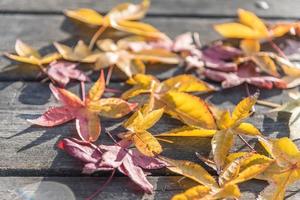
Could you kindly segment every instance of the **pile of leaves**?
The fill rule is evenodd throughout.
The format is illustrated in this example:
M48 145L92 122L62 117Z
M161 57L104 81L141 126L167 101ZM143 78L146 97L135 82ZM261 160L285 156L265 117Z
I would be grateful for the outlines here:
M104 16L94 10L85 8L65 11L67 17L98 29L88 44L80 40L74 48L55 42L56 52L44 56L23 41L17 39L15 47L16 54L5 54L12 60L37 66L44 75L51 80L50 89L61 105L50 108L38 118L28 121L39 126L52 127L75 120L77 136L63 139L56 146L82 162L83 172L89 174L99 171L112 171L112 177L116 170L127 176L143 190L147 193L153 193L153 187L146 177L144 170L166 168L176 173L196 181L199 185L191 188L180 194L175 195L172 199L217 199L240 198L239 184L251 179L263 179L270 183L259 195L258 199L284 199L286 187L300 179L300 152L290 138L268 139L252 124L245 121L254 113L254 107L258 100L259 92L240 100L232 112L222 109L191 93L195 92L206 93L239 85L244 83L267 89L276 88L284 89L299 86L300 68L291 62L273 41L273 39L289 34L299 35L300 23L266 24L254 14L243 9L238 10L239 21L215 25L214 29L225 38L237 39L239 46L226 40L213 42L202 46L196 33L186 33L172 39L151 25L138 21L145 16L150 4L149 0L144 0L139 4L124 3L116 6ZM209 158L198 157L216 172L212 176L199 164L184 160L176 160L162 156L164 149L160 142L167 142L169 137L211 137L212 154ZM132 86L119 97L102 98L115 67L121 70L128 78L127 83ZM152 75L146 74L146 66L159 63L176 67L182 67L194 74L183 74L161 81ZM164 114L181 121L183 126L163 133L153 134L149 129L155 125ZM116 119L129 115L122 124L124 131L114 136L99 124L102 117ZM86 95L83 83L92 80L76 66L89 64L94 71L101 71L100 76ZM71 79L81 81L82 99L65 88ZM241 138L249 148L248 152L231 152L237 137ZM299 98L273 110L293 112L299 106ZM119 32L126 32L126 36L120 39L102 37L107 28ZM243 139L244 135L253 138L266 152L260 153ZM112 140L112 145L101 144L101 132L106 132ZM262 51L261 44L267 42L274 48L274 52ZM221 83L221 87L213 82L208 83L204 80L210 80ZM298 117L294 115L292 123L298 122ZM104 68L108 68L106 79L104 73Z

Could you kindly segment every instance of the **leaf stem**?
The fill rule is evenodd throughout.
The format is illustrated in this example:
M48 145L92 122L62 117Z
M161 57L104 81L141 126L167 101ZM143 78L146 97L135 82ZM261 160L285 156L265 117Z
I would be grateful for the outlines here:
M245 144L247 146L252 150L250 151L256 152L256 151L244 138L239 134L237 134L238 136Z
M91 40L89 45L89 49L92 50L94 46L94 44L95 44L97 40L103 32L107 29L107 25L102 25L98 30L93 36Z
M109 85L112 74L113 68L115 66L112 65L110 66L109 67L106 79L106 85Z
M275 103L267 101L261 100L257 100L257 104L270 107L273 108L277 108L281 106L280 104Z
M105 183L100 186L94 193L85 199L86 200L91 200L97 196L104 188L105 187L109 184L107 183L110 183L115 173L116 169L114 169L109 177L105 182Z
M85 95L86 97L85 92L85 82L83 81L79 82L81 83L81 90L82 96L82 100L85 101Z

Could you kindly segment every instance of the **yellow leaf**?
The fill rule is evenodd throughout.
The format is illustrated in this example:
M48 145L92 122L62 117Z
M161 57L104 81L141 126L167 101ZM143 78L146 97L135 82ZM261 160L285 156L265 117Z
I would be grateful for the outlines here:
M260 33L262 37L267 37L268 35L268 30L266 26L262 20L261 20L253 13L252 12L241 9L238 9L238 14L240 22L245 25L252 28Z
M76 119L76 125L79 135L80 136L82 140L93 142L97 140L101 132L100 120L97 114L83 110L82 109L81 115L80 117Z
M54 45L59 53L60 53L65 60L82 62L87 63L92 63L96 62L100 53L94 53L88 49L88 47L83 41L79 40L74 49L71 48L65 45L55 42Z
M159 62L169 64L178 64L180 61L179 57L175 54L167 50L163 49L151 49L149 50L144 50L134 53L133 54L134 58L145 61L152 62Z
M213 155L216 165L219 170L222 169L225 163L226 156L227 156L234 142L234 136L235 136L231 131L230 129L225 129L227 130L217 131L216 133L213 137L211 142Z
M11 54L6 53L5 56L6 56L11 59L19 62L31 64L36 65L40 65L40 60L39 60L34 57L23 57Z
M135 132L132 137L134 143L137 149L143 154L147 156L153 157L161 153L162 152L162 148L161 146L155 137L150 133L146 131L142 131L140 132Z
M261 33L250 28L249 27L242 24L236 23L226 23L224 24L219 24L214 26L214 29L220 34L224 37L229 38L250 39L258 39L262 37Z
M229 111L225 111L221 113L218 113L221 115L218 117L217 124L218 122L218 127L220 130L224 130L230 128L233 124L234 126L234 121L233 121Z
M143 130L143 125L142 125L144 121L144 119L142 114L139 109L138 111L137 111L131 116L130 117L130 118L126 120L123 124L124 127L132 132L135 132L137 130Z
M251 136L255 136L262 135L260 131L253 125L249 123L242 123L240 124L236 127L234 128L234 132L236 132L236 134L242 134Z
M175 160L163 157L162 160L166 161L169 165L167 168L172 171L176 173L180 174L193 180L208 187L218 187L216 182L215 180L204 168L197 164L193 162L182 160Z
M197 126L209 129L215 129L216 127L215 121L213 116L209 109L207 104L201 98L185 93L173 91L169 91L160 98L160 100L166 106L165 108L167 112L172 114L175 117L181 120L188 125L193 126Z
M300 153L297 147L289 138L285 137L278 139L273 139L271 142L271 154L273 158L275 158L279 166L288 166L294 164L298 162L300 163Z
M85 23L92 25L94 25L99 26L103 24L103 16L97 12L91 9L85 8L80 8L82 9L72 10L67 10L63 13L67 16L73 19L78 20Z
M214 191L213 198L211 198L215 200L219 199L236 198L236 199L240 197L240 191L237 185L233 184L228 184L226 185L222 188L221 189L216 191L215 193Z
M208 187L200 185L193 187L185 191L184 193L178 194L172 197L172 200L192 200L201 199L208 195L210 193L211 189Z
M101 98L102 95L105 89L105 81L104 74L103 70L102 70L100 75L98 79L89 91L87 98L88 101L95 101Z
M246 118L252 113L252 109L256 102L258 97L259 93L255 93L255 94L244 99L238 103L234 110L232 114L232 119L235 121L240 121Z
M240 47L247 55L251 55L260 51L260 44L258 40L249 39L245 39L240 42Z
M144 114L143 129L146 130L150 128L160 119L164 112L164 109L162 108L160 109L154 110L150 112L144 113L143 116Z
M184 75L179 75L168 79L162 82L162 87L161 91L167 91L171 89L174 89L180 92L203 92L212 91L215 89L214 88L205 82L196 78L195 76L190 75L182 74Z
M212 137L216 132L216 130L203 129L190 127L186 126L183 127L171 130L167 132L162 133L155 136L160 136L183 137Z
M48 64L54 61L62 58L62 57L59 53L55 52L57 53L53 53L46 55L43 57L42 58L40 62L42 64Z
M159 81L154 77L150 75L138 74L135 75L126 82L129 84L134 85L134 87L126 91L122 94L122 98L124 99L128 99L136 96L143 93L148 93L158 87L159 83Z
M267 163L255 164L251 165L247 167L247 168L240 172L236 178L229 183L235 184L240 183L241 183L254 178L258 175L265 171L269 166L270 164L270 162L265 162Z
M61 56L57 53L55 53L49 54L43 57L39 54L39 52L27 44L21 41L22 40L17 40L15 45L15 49L18 55L16 55L5 53L5 57L6 56L11 59L16 61L30 64L35 65L39 65L48 64L52 62L61 58Z
M112 18L116 20L139 20L143 18L148 10L150 5L150 1L148 0L143 0L140 4L124 3L118 5L113 8L112 9L107 15L107 17Z
M252 56L252 59L260 69L273 76L278 77L279 77L279 72L278 74L276 65L272 59L267 55L261 54L256 55Z
M144 23L140 22L123 20L119 21L116 21L113 19L110 20L112 27L118 30L131 33L142 36L150 38L161 39L165 39L168 37L163 33L162 33L154 27L151 25Z
M94 112L99 112L100 115L109 118L118 118L122 117L126 115L133 110L136 106L136 104L131 104L121 99L117 98L104 98L99 100L90 102L88 105L88 109Z
M38 51L33 48L27 44L22 41L18 39L15 44L15 50L19 56L24 57L33 57L38 59L42 58L41 57Z

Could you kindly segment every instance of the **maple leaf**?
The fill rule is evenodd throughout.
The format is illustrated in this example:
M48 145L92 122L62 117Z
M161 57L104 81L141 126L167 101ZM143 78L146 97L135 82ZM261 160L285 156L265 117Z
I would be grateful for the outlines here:
M249 123L243 121L251 115L252 109L256 102L258 97L258 93L255 94L244 99L237 104L231 115L229 111L220 111L220 114L216 114L218 130L214 135L211 142L212 146L213 157L219 172L222 169L225 163L225 159L234 143L235 135L245 135L249 136L256 137L261 135L260 131L253 125Z
M144 105L141 109L137 110L128 120L124 122L123 126L129 131L125 133L122 137L126 138L127 140L131 140L135 145L138 150L143 154L147 156L153 157L161 153L162 152L162 148L158 141L157 140L151 133L146 130L149 129L160 119L163 114L164 110L163 108L153 110L154 103L153 98L152 98L149 103Z
M167 158L162 158L162 160L168 163L167 168L172 171L176 173L180 174L193 180L200 184L202 184L191 188L180 194L175 195L172 200L186 199L184 200L201 199L218 199L235 198L239 198L240 192L238 185L236 184L244 182L253 178L260 174L270 165L270 161L260 162L251 162L247 159L253 155L251 153L242 156L242 157L235 159L227 165L219 176L218 182L203 168L199 165L195 163L189 161L179 160L174 160ZM246 164L245 163L249 163L246 168L240 167Z
M90 81L89 77L87 76L81 71L77 69L75 69L77 66L77 64L63 61L55 61L51 63L50 62L49 66L46 71L48 76L53 80L63 87L69 83L70 79L75 79L79 81L84 81L82 82Z
M69 10L65 11L65 15L73 19L78 20L84 23L95 26L102 26L95 34L92 39L90 47L92 47L101 33L108 27L111 27L121 31L127 32L152 38L167 38L167 36L159 31L154 27L148 24L140 22L134 20L139 20L143 18L147 11L150 5L150 0L143 0L140 4L124 3L120 4L113 8L104 16L91 9L83 8L76 10Z
M29 45L18 39L15 44L15 50L17 54L18 55L10 54L6 53L5 55L9 58L16 61L29 64L36 65L40 66L43 71L43 67L42 65L51 63L52 62L61 58L61 57L58 53L54 53L43 56L41 56L39 52Z
M149 75L137 74L130 79L128 83L135 86L122 94L122 98L126 99L131 98L138 95L147 93L154 97L154 108L164 108L165 112L189 125L194 126L198 126L211 129L215 127L215 122L213 117L205 101L198 97L185 93L186 92L192 92L199 91L203 92L212 91L213 87L198 79L193 76L189 75L182 75L176 76L161 82L154 77ZM195 112L195 107L201 108ZM190 102L190 104L186 104L186 102Z
M145 67L144 62L159 62L169 64L177 64L180 62L179 57L175 54L170 52L163 49L159 49L145 50L137 52L132 52L127 50L124 43L128 43L127 39L122 39L115 43L110 39L105 39L97 41L97 46L103 51L99 57L96 63L96 68L99 69L105 68L114 65L122 71L129 77L135 74L141 73L145 73Z
M98 138L101 132L100 120L99 119L98 114L105 117L112 118L119 118L127 114L133 110L138 104L129 103L121 99L117 98L106 98L100 99L104 91L105 86L104 74L102 70L100 77L94 85L90 90L87 96L83 101L78 97L74 94L66 90L61 88L57 88L50 84L50 88L53 94L63 105L59 107L49 108L41 117L31 120L27 120L33 123L42 126L50 127L62 124L72 120L76 118L76 128L79 135L82 140L91 141L96 141Z
M271 76L267 76L261 75L257 66L252 62L246 62L239 65L237 71L235 72L223 72L215 70L210 69L206 69L202 72L205 77L214 81L221 82L223 88L228 88L240 85L244 83L246 83L262 88L268 89L272 89L273 87L283 89L287 88L287 82L279 78Z
M95 63L100 55L100 52L94 51L94 52L90 50L86 44L81 40L79 40L74 48L74 49L63 44L57 42L53 43L57 50L65 60L78 62L87 63Z
M264 180L268 180L270 184L265 190L261 192L259 199L264 200L283 200L285 196L285 192L288 186L300 180L299 171L300 173L300 153L297 147L289 138L285 137L277 139L273 139L267 140L261 137L260 136L260 141L266 149L269 154L274 158L275 162L268 168L267 167L266 171L259 177Z
M114 145L103 145L97 146L91 143L83 141L73 138L66 138L58 142L58 147L77 159L83 162L84 166L83 169L83 173L90 174L97 171L105 171L112 170L117 168L120 172L127 176L134 182L142 188L145 192L149 193L153 193L153 187L150 182L146 179L146 175L142 169L159 169L165 167L165 164L161 161L155 158L148 157L141 154L134 149L127 149L132 144L126 140L123 140Z
M241 9L238 9L237 14L238 12L239 22L241 23L233 23L235 22L229 23L219 24L214 26L215 30L224 37L228 38L251 39L266 39L276 37L280 37L287 33L287 32L293 27L289 25L285 26L284 25L275 27L269 29L263 21L253 13L249 11Z
M225 163L225 159L234 143L235 135L245 135L255 137L261 135L260 131L253 125L244 121L252 112L252 108L256 102L258 97L258 93L254 95L246 98L239 102L233 110L232 114L228 111L224 111L214 107L211 105L210 109L213 113L216 121L216 127L208 129L206 128L193 126L189 127L184 126L184 127L174 129L164 133L159 134L156 136L163 137L212 137L211 144L212 146L213 158L218 172L221 171Z

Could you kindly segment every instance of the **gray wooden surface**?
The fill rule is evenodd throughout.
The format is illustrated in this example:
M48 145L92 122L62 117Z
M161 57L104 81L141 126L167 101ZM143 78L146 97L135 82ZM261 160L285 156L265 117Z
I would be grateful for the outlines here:
M49 106L57 105L57 101L52 96L47 83L40 83L37 77L37 68L30 66L22 65L12 62L1 56L0 63L0 199L20 199L20 195L27 191L36 191L44 194L44 187L49 188L49 183L54 188L50 199L55 199L55 194L61 194L56 189L57 185L64 184L62 194L68 194L69 189L75 195L75 199L83 199L91 194L106 180L110 173L97 173L93 177L81 175L81 164L55 147L58 140L75 134L74 121L54 128L44 128L30 125L25 119L35 118L45 111ZM12 52L16 38L20 38L46 53L53 50L52 42L57 41L64 42L72 45L78 39L88 40L94 30L81 25L74 25L62 15L61 11L70 8L89 7L106 13L112 6L125 1L61 0L0 0L0 54L7 52ZM172 37L187 31L195 31L200 33L201 42L205 43L220 38L212 29L212 24L233 20L237 7L249 9L273 22L280 20L289 20L299 17L300 2L290 0L282 2L273 0L268 2L271 8L266 10L257 8L255 1L229 0L224 1L210 0L170 0L162 1L154 0L148 15L145 21L152 24ZM152 171L149 179L155 188L155 193L151 195L146 195L137 190L136 186L127 178L118 173L113 180L96 199L168 199L175 194L194 185L192 181L185 179L179 182L180 178L163 169ZM198 162L194 152L198 152L207 157L210 152L210 138L190 138L188 139L175 139L176 145L161 142L164 147L163 155L178 159L186 159ZM257 106L257 113L249 120L267 135L274 137L289 136L288 122L289 114L265 114L268 108L261 106ZM211 102L222 107L230 108L240 100L247 95L244 86L237 87L202 96ZM264 181L252 181L240 185L245 192L242 199L253 199L266 185ZM280 104L288 100L287 91L273 90L261 90L261 98ZM165 116L151 131L156 134L183 125L178 121ZM179 73L181 69L157 66L153 66L146 71L161 78ZM124 90L129 87L118 82L125 79L118 71L113 77L113 81L109 87ZM123 120L102 119L102 126L111 129L117 127ZM288 199L299 199L299 184L289 188L287 195ZM98 143L108 144L112 142L103 132ZM246 150L246 147L237 139L237 144L233 150ZM74 83L67 88L79 95L79 87ZM257 91L255 87L250 87L251 92ZM117 133L120 127L112 132ZM252 145L255 141L249 140Z

